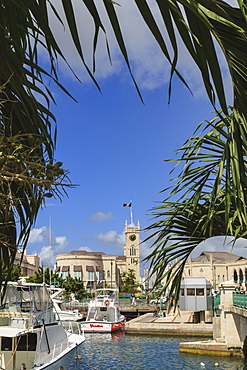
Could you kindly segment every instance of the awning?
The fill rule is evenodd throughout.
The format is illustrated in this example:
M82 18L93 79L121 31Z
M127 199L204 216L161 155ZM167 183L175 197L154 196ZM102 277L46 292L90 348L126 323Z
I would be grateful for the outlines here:
M62 268L62 272L68 272L69 270L69 266L63 266Z
M101 267L97 266L96 267L96 271L99 272L103 272L103 269Z
M76 265L78 266L74 266L74 272L82 272L82 266L80 265Z
M94 271L94 266L86 266L86 271Z

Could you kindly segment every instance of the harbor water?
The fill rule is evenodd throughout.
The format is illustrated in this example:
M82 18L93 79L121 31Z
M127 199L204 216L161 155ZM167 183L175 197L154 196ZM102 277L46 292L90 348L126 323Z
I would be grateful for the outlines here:
M247 360L236 358L184 354L180 354L179 349L179 342L186 341L201 340L197 338L185 338L166 336L127 335L121 332L114 335L108 334L100 334L94 333L90 334L86 334L86 341L78 348L76 353L70 357L69 363L66 360L66 368L64 365L64 370L104 370L108 369L113 370L170 370L168 369L195 370L225 369L232 370L247 370Z

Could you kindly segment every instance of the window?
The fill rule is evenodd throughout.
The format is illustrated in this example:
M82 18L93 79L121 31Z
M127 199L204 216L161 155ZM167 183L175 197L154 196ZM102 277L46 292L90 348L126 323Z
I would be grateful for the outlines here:
M196 296L204 296L204 289L202 288L197 288L196 291Z
M226 276L222 275L222 281L225 281L225 277Z
M20 341L18 338L18 342L17 351L24 351L28 350L30 351L34 351L36 350L37 338L37 334L35 333L29 333L20 337Z
M107 270L107 278L110 278L110 270Z
M210 296L210 289L208 289L206 290L207 296Z
M79 279L77 280L82 280L82 272L80 271L74 271L74 278Z
M61 273L61 277L64 279L69 276L69 266L63 266L61 271L62 271Z
M182 289L184 288L180 289L180 292L181 296L184 296L184 289Z
M94 271L87 271L87 281L94 281Z
M96 279L97 281L101 281L104 280L104 275L103 271L96 271Z
M195 296L195 289L193 288L187 288L187 296Z
M220 275L218 275L218 281L220 281Z
M130 251L130 256L136 256L136 251L135 247L131 246Z
M64 279L67 279L65 278L69 276L69 273L70 272L66 271L61 273L61 277Z
M10 337L11 338L7 337L2 337L1 348L2 351L12 351L12 338Z
M77 280L82 280L82 266L80 265L75 265L74 268L74 278L79 279Z

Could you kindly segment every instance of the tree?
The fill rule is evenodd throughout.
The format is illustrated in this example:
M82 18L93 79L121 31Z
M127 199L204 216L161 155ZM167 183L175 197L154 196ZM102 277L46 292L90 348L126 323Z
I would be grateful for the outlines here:
M65 290L65 296L68 300L70 298L72 294L74 295L75 299L80 300L82 300L85 296L86 292L84 287L84 283L76 278L68 277L62 282L62 286Z
M128 271L124 271L121 273L122 283L121 287L121 291L125 293L131 293L133 294L137 292L138 284L136 281L136 278L135 273L133 269L129 269Z
M189 256L197 245L208 238L216 236L233 236L232 246L239 237L246 238L247 228L247 211L245 206L247 199L247 167L246 158L247 138L246 125L241 125L239 131L235 129L237 123L233 111L229 109L229 115L223 116L221 112L210 121L200 123L194 135L176 152L179 156L174 171L183 166L170 188L164 190L169 196L152 211L158 220L147 228L153 232L149 239L154 237L153 251L147 259L151 260L151 264L157 274L156 285L166 278L165 290L172 282L172 290L175 289L178 296L184 265ZM238 132L237 143L235 140Z
M96 51L99 41L99 32L106 34L105 27L96 6L97 2L92 0L81 0L88 11L88 16L94 20L95 32L92 36L93 68L92 72L86 64L80 40L84 36L78 34L72 0L61 1L62 11L48 0L39 1L27 0L0 0L0 35L1 55L0 59L1 73L1 131L3 138L11 139L17 135L23 135L23 145L31 150L35 146L33 162L38 160L45 172L49 165L54 166L54 152L56 141L56 121L49 107L55 101L48 87L50 80L57 84L63 91L69 94L59 82L56 63L61 58L66 61L50 26L50 12L70 31L73 42L81 58L82 62L98 89L100 89L94 77ZM206 92L215 110L221 108L224 116L228 114L222 74L216 51L215 42L222 50L231 75L234 99L232 111L235 118L233 129L232 141L238 146L240 127L246 127L247 108L246 99L247 62L246 57L247 46L246 37L246 10L245 1L238 0L239 8L234 8L224 1L208 0L192 1L186 0L155 0L169 38L171 49L167 44L161 30L156 21L151 8L145 0L132 0L138 8L140 14L171 66L169 96L171 95L171 82L175 74L187 86L186 81L177 69L178 55L179 50L177 38L181 37L184 44L201 73ZM56 196L56 192L51 191L51 183L48 190L43 182L41 187L34 181L39 179L39 172L31 171L24 182L12 180L10 193L7 183L1 195L0 219L1 230L0 247L1 258L9 268L10 273L17 247L21 244L25 248L31 228L44 201L45 195ZM118 19L118 13L122 10L117 3L110 0L102 0L117 42L140 97L142 96L133 76L124 39ZM39 60L39 50L45 50L49 63L46 70ZM240 153L238 157L240 166L245 166L244 155ZM226 217L224 221L229 231L231 223L231 217ZM25 166L27 157L19 157L20 163ZM1 200L6 194L10 195L6 203ZM241 177L240 181L243 189L246 179ZM17 166L13 166L9 173L14 174ZM110 55L110 49L106 36L106 47ZM237 212L242 199L236 201ZM50 180L55 183L56 177L53 173ZM197 211L193 206L191 211Z
M37 283L43 283L43 282L48 285L56 279L58 278L58 276L57 274L52 272L49 268L44 269L44 268L40 266L38 269L39 270L35 272L35 275L31 276L28 278L28 282Z
M21 268L19 264L14 265L12 269L11 268L11 273L9 276L9 272L7 267L5 266L3 261L0 261L1 269L3 275L2 278L3 280L7 280L8 279L10 281L17 281L21 275Z

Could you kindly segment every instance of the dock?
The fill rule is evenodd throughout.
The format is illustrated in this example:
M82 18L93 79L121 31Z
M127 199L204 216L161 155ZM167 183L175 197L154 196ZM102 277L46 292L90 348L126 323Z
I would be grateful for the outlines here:
M193 312L187 311L182 311L176 314L171 313L161 317L158 316L153 313L147 313L136 318L126 322L125 329L126 334L142 334L165 335L190 336L205 336L212 339L213 333L213 327L212 323L202 323L196 324L192 322L193 316Z

